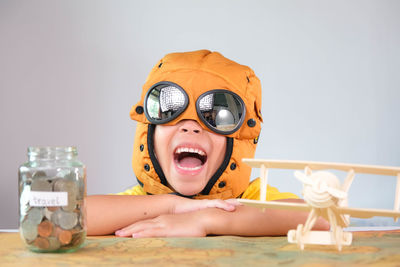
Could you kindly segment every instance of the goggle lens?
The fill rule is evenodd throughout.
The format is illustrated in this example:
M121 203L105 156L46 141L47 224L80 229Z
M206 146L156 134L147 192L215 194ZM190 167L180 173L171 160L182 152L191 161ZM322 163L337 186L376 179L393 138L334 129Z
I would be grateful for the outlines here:
M230 134L239 129L244 120L245 112L244 104L241 98L237 95L229 91L221 90L214 90L200 96L196 103L197 107L197 112L201 120L212 130L221 134Z
M183 89L176 85L171 83L162 83L164 84L155 85L148 93L146 97L145 103L146 111L146 115L151 122L156 124L165 123L172 120L178 116L184 111L187 106L188 102L188 98L186 94Z

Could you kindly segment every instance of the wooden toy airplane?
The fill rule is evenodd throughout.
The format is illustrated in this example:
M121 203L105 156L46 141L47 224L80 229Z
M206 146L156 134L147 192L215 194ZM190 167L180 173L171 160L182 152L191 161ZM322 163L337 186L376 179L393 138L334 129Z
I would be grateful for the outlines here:
M261 208L284 209L310 212L304 225L299 224L296 230L290 230L288 233L288 243L296 243L303 250L305 244L332 245L336 245L339 252L343 245L351 245L353 235L349 232L343 232L343 228L348 227L350 216L360 218L368 218L376 216L393 217L396 222L400 215L400 167L390 167L334 163L304 161L272 160L242 159L242 160L252 167L261 168L260 201L256 200L238 199L241 203ZM380 175L397 176L397 184L395 192L394 210L369 209L351 208L347 207L348 191L356 173ZM295 171L295 177L303 183L303 195L306 203L288 203L282 202L266 201L267 189L267 181L268 169L272 168L279 169L286 169L303 170L305 172ZM331 231L310 231L320 215L330 222ZM339 170L347 172L347 176L342 185L339 180L333 173L326 171L319 171L328 169Z

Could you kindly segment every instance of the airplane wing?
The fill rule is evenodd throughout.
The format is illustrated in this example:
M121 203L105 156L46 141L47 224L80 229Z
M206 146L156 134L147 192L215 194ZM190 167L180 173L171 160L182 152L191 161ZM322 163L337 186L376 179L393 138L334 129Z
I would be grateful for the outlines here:
M312 207L305 203L299 203L272 201L264 201L254 200L242 199L238 199L239 202L245 205L252 206L263 209L267 208L271 209L275 209L288 210L297 211L310 212L312 209ZM340 226L345 227L349 224L348 223L344 216L344 215L340 216L337 216L337 222ZM327 220L329 220L328 214L326 209L320 209L318 214Z
M348 208L350 207L332 207L337 213L345 215L350 215L351 217L362 218L370 218L376 216L382 216L387 217L400 218L400 211L377 209ZM304 211L309 212L312 208L308 204L304 203L279 202L277 201L265 201L242 199L238 199L239 202L243 204L260 208L280 209L289 210Z
M314 170L327 170L332 169L339 170L347 172L353 169L355 173L362 173L367 174L378 175L397 176L400 172L400 167L379 166L354 164L338 163L323 162L303 161L281 160L254 159L254 158L244 158L241 160L253 168L260 168L263 164L266 168L279 169L295 169L299 170L303 169L307 166Z
M308 205L304 203L293 203L289 202L269 201L250 200L248 199L237 199L239 202L245 205L252 206L260 208L281 209L290 210L305 211L309 212L312 208Z
M337 207L337 211L342 214L347 214L351 216L351 217L362 218L370 218L376 216L391 217L396 218L400 218L400 211L391 210L375 209L367 209L357 208L341 207Z

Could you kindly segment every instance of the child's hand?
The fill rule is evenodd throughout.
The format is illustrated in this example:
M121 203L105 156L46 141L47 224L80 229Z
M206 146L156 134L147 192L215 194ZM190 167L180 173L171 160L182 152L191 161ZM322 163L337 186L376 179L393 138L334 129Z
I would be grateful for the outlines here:
M126 237L132 237L136 238L149 237L202 237L207 235L205 227L200 218L192 213L184 213L180 214L171 214L161 215L153 219L146 220L137 222L133 224L115 232L115 236Z
M216 199L210 200L206 199L200 200L189 199L181 197L180 197L176 200L173 211L171 213L175 214L182 213L199 210L207 208L218 208L222 209L226 211L234 211L238 205L243 205L235 199L230 199L226 200Z
M115 232L116 236L126 237L130 236L135 237L184 237L201 237L207 235L206 228L207 223L209 223L210 217L195 211L203 210L207 208L218 208L227 211L234 211L238 205L243 205L235 199L223 200L219 199L211 200L196 200L178 197L174 204L174 209L168 214L161 215L152 219L145 220L134 223Z

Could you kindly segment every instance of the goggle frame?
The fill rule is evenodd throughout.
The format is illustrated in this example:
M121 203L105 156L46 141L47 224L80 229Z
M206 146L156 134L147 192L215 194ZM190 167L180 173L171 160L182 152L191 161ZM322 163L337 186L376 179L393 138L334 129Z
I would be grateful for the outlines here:
M229 135L234 133L240 129L245 119L246 113L246 107L242 98L237 94L229 90L223 89L213 89L203 93L197 98L195 103L196 111L197 115L199 119L207 128L216 133L223 135ZM186 91L182 87L175 83L168 81L161 81L151 86L147 92L144 99L144 112L145 116L149 122L153 124L160 125L165 124L174 120L180 116L187 108L189 105L189 97ZM199 103L205 96L214 93L222 93L232 95L236 101L240 104L241 115L238 122L236 122L235 127L231 130L226 131L220 130L213 126L206 120L201 112L200 105ZM171 116L167 118L161 119L155 119L149 114L148 107L148 101L149 97L153 90L161 90L162 88L170 86L177 88L184 96L184 103L182 107L179 107L177 111ZM161 109L160 98L158 95L159 109ZM164 86L160 89L158 89L159 86Z

